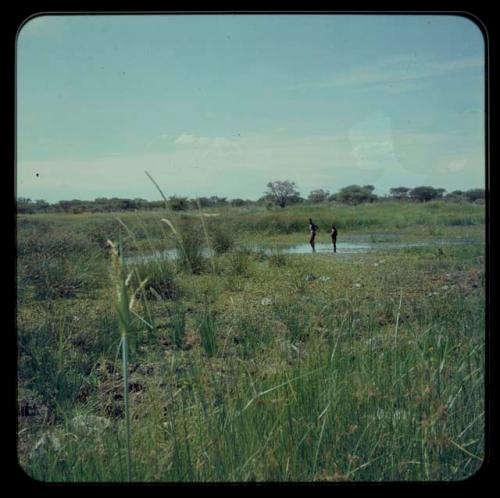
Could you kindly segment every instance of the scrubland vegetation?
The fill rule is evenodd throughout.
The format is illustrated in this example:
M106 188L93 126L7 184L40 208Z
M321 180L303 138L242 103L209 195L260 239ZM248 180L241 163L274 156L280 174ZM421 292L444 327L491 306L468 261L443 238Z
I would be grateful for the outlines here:
M485 314L484 205L438 201L420 204L395 201L354 206L303 204L270 209L260 206L232 206L177 213L168 210L128 213L18 215L17 228L18 454L21 467L36 480L61 482L135 481L140 482L352 481L461 480L477 472L484 457L484 380ZM327 230L334 221L339 230L339 253L286 254L287 245L308 241L307 221L310 216L320 228L317 241L328 242ZM370 242L372 250L353 254L341 253L342 242ZM385 242L423 242L420 246L388 248ZM126 333L128 352L125 372L120 347ZM108 240L121 247L121 258L114 259ZM177 259L161 256L164 249L176 249ZM128 407L124 399L124 372ZM157 253L157 258L138 258Z

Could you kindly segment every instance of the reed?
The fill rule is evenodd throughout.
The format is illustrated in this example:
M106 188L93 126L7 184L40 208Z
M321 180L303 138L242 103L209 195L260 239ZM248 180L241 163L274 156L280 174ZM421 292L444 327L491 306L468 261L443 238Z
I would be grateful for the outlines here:
M141 282L134 292L129 295L129 284L133 273L126 275L123 257L123 248L121 239L117 245L108 240L111 251L112 264L116 295L116 310L118 319L120 334L120 344L122 356L123 395L126 427L126 442L127 480L131 483L132 477L131 427L130 422L129 391L129 339L133 330L132 317L131 312L136 298L136 294L143 288L147 281L147 278Z

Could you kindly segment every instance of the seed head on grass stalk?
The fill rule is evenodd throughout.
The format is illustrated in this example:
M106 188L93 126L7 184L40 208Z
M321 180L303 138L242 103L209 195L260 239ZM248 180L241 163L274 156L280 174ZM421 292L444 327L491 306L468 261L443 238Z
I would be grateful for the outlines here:
M127 480L131 482L132 472L130 434L130 417L128 393L128 341L132 326L131 310L135 302L135 296L144 286L147 280L143 280L136 291L129 298L128 288L132 276L132 272L125 276L123 257L122 245L120 240L118 247L109 239L107 242L111 249L112 263L114 281L116 288L116 307L121 337L123 379L123 383L126 423L127 459Z
M146 170L146 174L151 181L155 186L164 201L165 207L170 219L162 218L162 221L168 225L174 235L183 255L183 258L186 262L189 268L190 273L193 273L193 265L190 260L189 255L182 238L172 221L175 219L173 211L171 210L167 199L157 182L154 179ZM203 230L206 240L207 247L211 248L211 244L206 225L204 221L199 201L198 199L197 205ZM215 263L212 256L211 263L213 272L215 273Z
M190 273L193 273L193 269L183 241L181 236L173 223L174 215L163 192L155 180L151 176L148 172L145 172L148 177L153 183L159 192L163 199L165 204L165 208L168 214L170 219L162 218L161 221L168 225L172 232L175 238L177 244L181 251L183 256L183 260L187 263L188 267Z
M201 209L201 204L200 206L199 198L196 199L198 211L203 229L206 241L207 247L211 250L211 254L210 259L213 273L215 274L216 272L215 261L213 256L214 252L210 239L206 225L203 216Z

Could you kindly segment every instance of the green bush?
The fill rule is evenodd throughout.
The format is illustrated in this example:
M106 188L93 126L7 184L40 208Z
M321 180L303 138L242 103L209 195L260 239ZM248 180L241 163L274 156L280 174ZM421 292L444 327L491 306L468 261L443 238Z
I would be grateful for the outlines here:
M233 275L241 276L242 275L247 275L249 270L251 259L251 252L244 248L239 248L228 255L229 272Z
M288 265L290 261L290 258L285 254L277 247L273 248L269 257L269 265L273 267L284 267Z
M132 272L132 279L131 284L133 289L137 288L143 280L147 279L144 289L144 294L147 299L155 298L174 299L178 298L181 294L179 285L177 279L177 273L173 262L164 257L160 257L152 260L127 264L127 272Z
M210 229L210 237L211 245L216 255L220 255L228 252L234 247L235 241L235 237L232 231L226 227L222 227L218 225L213 225Z
M178 233L178 238L176 238L176 249L180 266L185 271L195 274L201 273L205 267L205 258L203 254L203 250L205 246L205 238L202 226L198 223L194 223L186 219L182 223L181 228Z

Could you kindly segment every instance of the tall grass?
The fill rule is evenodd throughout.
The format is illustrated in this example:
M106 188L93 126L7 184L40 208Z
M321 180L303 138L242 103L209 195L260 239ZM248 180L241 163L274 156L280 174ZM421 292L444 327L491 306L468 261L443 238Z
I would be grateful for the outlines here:
M171 321L172 337L172 342L178 347L182 347L185 338L186 326L186 310L183 304L174 303L170 309L169 313Z
M485 247L479 244L447 247L439 259L433 246L339 258L318 254L256 259L232 251L212 258L212 268L220 266L223 272L178 270L172 262L123 263L127 246L112 250L113 280L92 294L21 303L18 321L19 360L23 418L19 437L23 466L34 478L47 481L230 482L266 481L287 482L338 481L460 480L476 472L484 456L484 269L479 259ZM81 413L109 418L110 429L85 435L74 430L70 421ZM156 229L164 242L184 244L180 231L184 221L167 212L166 222L156 222L169 233ZM131 216L125 221L127 241L148 248L150 232ZM380 218L388 229L401 221L400 214L366 206L363 210L341 213ZM418 207L436 227L446 227L447 207ZM123 407L123 413L105 412L103 404L104 394ZM173 298L161 292L165 282L173 282L184 290ZM212 222L196 222L208 248ZM221 280L239 278L245 285L223 286ZM303 210L288 210L282 216L303 217ZM238 217L276 215L272 211L248 215L239 210ZM43 418L42 404L48 405L53 416ZM131 237L140 226L146 238ZM305 278L312 274L330 277L324 280ZM36 404L40 415L26 415ZM240 223L236 216L220 226ZM147 329L148 341L138 334ZM406 214L417 216L413 206ZM331 215L323 210L325 223Z
M111 249L112 263L114 274L114 281L116 288L116 308L121 338L120 343L122 354L123 396L124 404L126 428L127 460L127 479L130 483L132 479L132 460L130 426L129 391L129 337L133 329L131 311L133 307L137 291L144 286L147 280L140 282L139 286L130 297L128 288L132 273L126 275L123 257L123 249L121 241L117 247L113 242L108 241Z
M201 343L205 353L209 356L213 356L217 351L217 334L216 319L214 311L210 304L206 301L203 308L199 313L196 319L197 324L197 328L201 338Z

